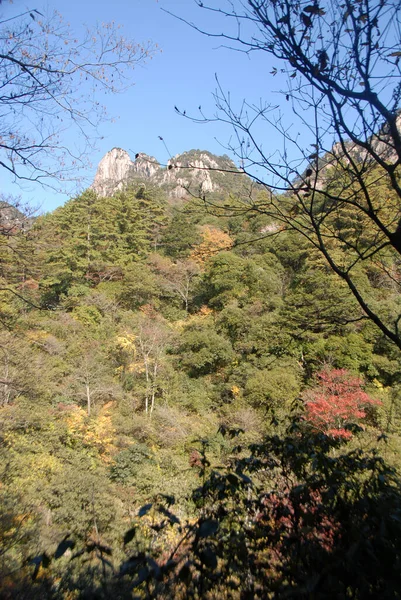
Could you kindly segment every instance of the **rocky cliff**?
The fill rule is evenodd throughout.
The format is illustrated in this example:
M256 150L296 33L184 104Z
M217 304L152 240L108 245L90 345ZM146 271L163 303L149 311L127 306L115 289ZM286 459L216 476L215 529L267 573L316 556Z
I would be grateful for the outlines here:
M216 192L232 188L234 180L244 179L244 176L227 156L216 156L206 151L192 150L176 156L168 161L166 166L162 167L155 158L142 153L137 154L133 161L126 151L120 148L113 148L100 161L94 181L91 187L101 196L107 196L112 194L133 182L138 180L145 181L165 189L170 198L184 198L192 194L197 195Z
M0 235L4 235L7 236L12 235L18 231L26 231L30 229L35 218L32 214L33 211L24 210L24 212L20 210L21 207L17 205L13 205L5 201L0 201Z
M133 163L128 153L124 150L120 148L114 148L106 154L99 163L92 187L100 196L107 196L122 188L133 169Z

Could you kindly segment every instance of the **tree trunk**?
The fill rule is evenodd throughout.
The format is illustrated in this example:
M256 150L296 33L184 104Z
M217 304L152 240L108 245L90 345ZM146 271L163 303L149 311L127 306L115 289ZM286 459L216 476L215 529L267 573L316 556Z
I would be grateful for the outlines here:
M158 365L156 361L155 363L153 373L152 389L151 398L150 417L151 419L153 411L154 409L155 401L156 385L157 375Z
M88 417L90 417L91 409L91 395L90 388L89 384L86 384L86 388L87 406L87 411Z
M148 414L149 408L149 371L147 358L145 356L145 361L144 359L145 365L146 387L145 402L145 413Z

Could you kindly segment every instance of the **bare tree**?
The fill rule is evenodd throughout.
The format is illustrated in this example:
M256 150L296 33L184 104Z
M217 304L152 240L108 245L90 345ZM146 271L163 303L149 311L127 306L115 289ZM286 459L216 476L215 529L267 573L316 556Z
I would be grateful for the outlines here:
M16 180L38 181L53 185L58 181L74 178L78 167L87 161L86 154L96 133L96 127L105 116L98 91L113 93L121 91L132 84L132 69L154 53L154 46L137 44L123 38L119 27L113 24L104 24L86 32L82 38L77 38L56 11L47 17L34 9L10 17L0 16L0 166L9 171ZM75 136L74 144L67 147L62 140L66 131Z
M167 348L171 340L171 333L162 320L155 318L155 316L144 315L139 319L137 328L136 345L138 357L143 366L143 370L145 375L145 412L151 419L155 406L155 401L161 374L164 365L164 361Z
M399 294L401 282L401 198L400 175L401 156L400 113L401 3L397 0L319 0L304 1L282 0L222 0L211 6L196 0L198 5L215 17L216 31L201 32L221 39L230 48L251 54L265 52L271 79L285 80L282 98L288 110L278 112L269 104L254 105L245 101L237 107L219 84L215 96L218 112L213 120L200 112L197 121L223 121L232 127L234 134L228 147L248 174L269 193L261 202L251 195L240 203L236 211L257 211L271 216L280 229L297 231L308 239L323 255L330 266L347 284L368 319L372 320L388 338L401 348L399 325L401 314L382 306L373 286L361 286L361 270L369 274L380 272L381 285ZM281 151L266 146L269 128L279 132L283 143ZM290 108L303 134L294 134L287 117Z
M5 343L0 346L1 362L0 399L0 406L4 407L8 405L13 399L18 397L23 392L23 385L17 380L18 370L18 366L12 352L13 349L10 343L13 337L9 334L2 337Z
M75 397L85 404L88 417L90 417L96 402L103 402L108 401L117 397L119 392L118 386L114 383L111 371L107 364L105 354L100 347L99 343L92 341L90 342L82 342L78 352L73 358L71 374L67 377L63 383L62 390L68 396Z
M179 297L184 306L186 313L189 311L189 302L193 288L200 274L200 266L193 260L189 259L174 262L167 258L156 254L150 257L150 263L154 270L158 273L161 278L162 287L167 291L172 294Z

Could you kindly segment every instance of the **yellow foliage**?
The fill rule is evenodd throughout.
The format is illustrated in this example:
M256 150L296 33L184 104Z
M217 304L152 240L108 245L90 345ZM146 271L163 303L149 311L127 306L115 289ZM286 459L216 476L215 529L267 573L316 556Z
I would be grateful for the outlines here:
M115 374L119 375L126 371L131 372L140 372L138 370L137 363L135 363L135 359L137 354L136 342L137 336L131 333L125 332L124 334L116 338L116 342L117 350L121 351L120 360L123 364L115 369Z
M213 310L209 307L206 305L202 305L197 314L200 317L206 317L213 313Z
M132 351L132 352L136 353L136 348L135 343L136 337L134 334L126 333L122 336L118 336L116 342L118 347L124 350Z
M379 389L384 389L384 385L378 380L375 377L372 382L375 387Z
M233 385L231 389L231 391L234 397L238 397L240 393L240 388L238 386L234 385Z
M115 436L115 430L112 424L110 409L114 406L114 402L109 402L102 407L99 414L96 419L91 419L88 423L88 425L84 435L84 442L90 446L96 448L99 453L102 460L108 464L111 460L111 456L115 450L114 440Z
M140 538L148 540L153 540L153 544L157 544L160 550L168 552L177 545L181 538L181 532L176 526L171 525L158 532L155 534L154 526L160 517L157 511L153 507L148 513L136 521L135 524ZM192 520L188 522L195 522Z
M233 245L233 241L230 236L220 229L209 226L205 226L201 234L203 239L201 243L195 246L190 258L202 267L207 260L219 252L225 250L229 250Z
M74 407L70 410L66 419L69 434L71 441L78 440L85 445L97 451L104 462L110 462L110 455L114 452L115 448L114 444L115 430L113 426L110 411L113 407L115 403L110 401L101 408L97 417L88 420L85 410L79 407Z
M38 447L35 453L26 452L21 464L21 472L14 482L13 487L14 491L28 495L33 490L37 489L42 484L39 482L47 482L54 474L62 472L63 465L61 461L56 457L43 450L43 448Z
M133 362L129 364L127 368L128 372L133 373L141 373L145 372L145 368L141 362Z
M190 324L196 323L208 317L215 312L210 308L205 305L203 305L197 313L192 314L188 315L185 319L181 319L176 321L172 324L172 328L180 332L187 328Z
M43 330L31 330L27 332L27 337L29 341L42 343L46 341L50 334L47 332Z
M68 412L68 415L66 421L70 433L77 433L82 431L86 417L86 412L81 408L77 406L73 406Z

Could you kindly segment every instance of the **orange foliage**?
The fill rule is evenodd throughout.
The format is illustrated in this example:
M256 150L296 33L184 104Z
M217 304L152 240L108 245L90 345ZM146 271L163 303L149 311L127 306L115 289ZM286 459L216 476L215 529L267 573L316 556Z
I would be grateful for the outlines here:
M27 279L18 286L18 289L34 290L38 290L39 288L39 284L36 280L32 279Z
M206 261L219 252L225 250L229 250L233 245L233 241L230 236L220 229L210 226L205 226L201 232L202 238L202 242L196 246L194 248L190 258L202 267Z

